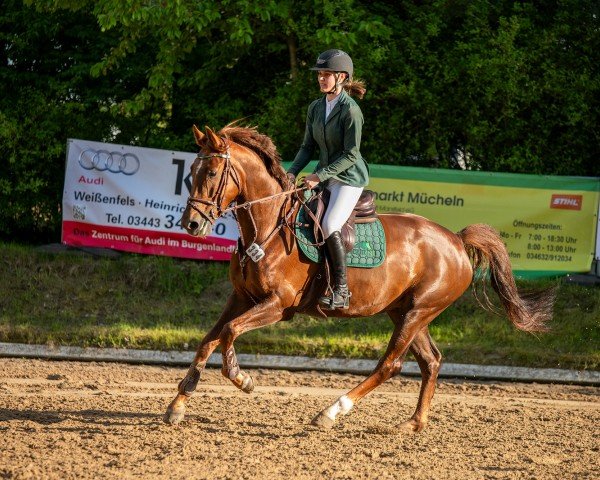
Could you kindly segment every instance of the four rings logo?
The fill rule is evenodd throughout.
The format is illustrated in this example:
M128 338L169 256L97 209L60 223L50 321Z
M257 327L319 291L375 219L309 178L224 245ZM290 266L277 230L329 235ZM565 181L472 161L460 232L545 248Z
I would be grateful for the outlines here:
M133 175L140 169L140 160L136 155L131 153L111 152L107 150L96 150L89 148L79 154L79 164L86 170L108 171L114 173L122 173L125 175Z
M559 209L577 210L581 210L582 206L582 195L555 194L551 196L550 208Z

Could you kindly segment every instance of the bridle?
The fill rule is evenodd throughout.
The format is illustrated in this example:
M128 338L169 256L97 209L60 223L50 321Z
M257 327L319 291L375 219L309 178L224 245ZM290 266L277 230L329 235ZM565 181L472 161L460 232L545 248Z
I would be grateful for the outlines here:
M196 160L202 160L216 157L225 159L225 165L216 191L211 200L207 200L200 198L189 196L187 202L188 206L199 214L212 225L222 215L230 211L234 213L239 209L244 209L248 210L254 204L263 202L271 199L296 193L306 190L306 187L297 188L264 197L237 205L233 205L223 209L222 206L224 194L228 183L228 176L231 176L239 191L241 188L241 184L237 173L231 164L231 156L229 150L229 146L227 146L226 153L220 153L216 152L203 155L198 154ZM197 203L211 207L208 214L199 209L195 204ZM217 215L213 214L216 210Z
M225 153L216 152L212 152L204 155L198 154L195 160L202 160L216 157L225 159L225 165L216 191L211 200L207 200L189 195L187 205L201 216L213 226L215 221L229 209L223 209L222 206L224 196L228 181L230 175L239 190L241 190L241 184L237 173L231 164L231 157L228 145ZM208 214L198 208L197 204L200 204L209 206Z
M306 187L296 188L253 200L222 208L224 197L230 176L241 193L241 184L238 174L231 164L231 157L228 144L225 153L213 152L206 154L198 154L197 161L216 157L225 159L225 163L216 192L210 200L189 196L187 202L187 206L199 214L213 226L217 219L227 212L232 212L237 224L240 235L241 250L240 263L243 267L248 258L246 247L249 245L243 240L242 229L236 212L241 209L247 212L250 221L253 229L253 240L249 243L250 247L255 245L261 250L275 235L280 229L287 226L295 237L296 235L290 223L293 210L294 199L287 212L263 241L257 244L258 229L250 208L254 204L264 202L283 196L293 196L298 201L304 203L298 194L306 189ZM197 204L209 206L208 214L201 210ZM287 198L282 207L283 212L285 208Z

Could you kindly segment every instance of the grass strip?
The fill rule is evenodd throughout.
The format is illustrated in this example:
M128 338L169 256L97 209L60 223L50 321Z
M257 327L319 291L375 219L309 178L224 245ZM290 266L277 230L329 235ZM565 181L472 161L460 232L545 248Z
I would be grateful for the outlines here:
M231 290L227 264L125 254L113 258L94 257L75 251L57 254L44 253L33 247L0 243L0 342L170 350L194 350L200 339L216 320ZM600 368L600 288L565 283L560 285L551 332L534 336L516 330L504 315L499 316L479 308L469 291L430 324L430 330L446 362L596 370ZM378 359L385 349L392 330L391 322L385 314L361 319L321 319L299 314L294 319L241 335L236 342L236 350L241 353L249 353ZM543 288L549 281L518 282L524 288Z

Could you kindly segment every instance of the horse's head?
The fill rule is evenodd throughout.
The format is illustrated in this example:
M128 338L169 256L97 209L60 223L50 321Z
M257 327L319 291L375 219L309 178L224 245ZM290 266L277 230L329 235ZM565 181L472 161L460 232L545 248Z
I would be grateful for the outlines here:
M227 207L240 194L240 181L232 165L229 145L226 140L220 137L209 128L205 127L206 134L202 133L195 125L193 131L197 144L200 148L198 155L191 167L191 173L192 185L186 208L183 213L181 223L188 233L195 236L203 237L209 234L215 221Z

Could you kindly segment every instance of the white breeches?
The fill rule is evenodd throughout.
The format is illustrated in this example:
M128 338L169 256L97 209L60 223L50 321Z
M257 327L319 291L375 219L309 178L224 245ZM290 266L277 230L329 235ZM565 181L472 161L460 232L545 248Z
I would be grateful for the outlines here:
M344 183L334 179L330 179L327 183L326 188L330 191L331 195L328 207L322 219L322 227L325 240L333 233L341 230L341 228L350 216L363 190L363 187L355 187Z

